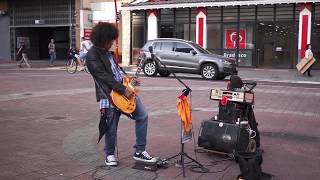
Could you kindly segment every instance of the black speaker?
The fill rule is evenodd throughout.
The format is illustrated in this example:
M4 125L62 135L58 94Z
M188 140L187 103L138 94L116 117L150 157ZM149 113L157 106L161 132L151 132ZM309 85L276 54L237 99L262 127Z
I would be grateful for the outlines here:
M239 127L239 125L235 124L216 121L210 120L206 120L202 122L198 138L198 146L203 148L205 149L226 153L232 153L235 151L246 151L249 143L249 135L248 131L244 128Z

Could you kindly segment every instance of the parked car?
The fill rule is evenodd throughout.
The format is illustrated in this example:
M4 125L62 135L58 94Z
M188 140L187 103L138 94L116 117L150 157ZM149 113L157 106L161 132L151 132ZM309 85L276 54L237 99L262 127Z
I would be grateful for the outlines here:
M170 70L176 73L184 73L201 74L204 79L223 79L227 76L237 74L236 62L235 59L228 58L223 56L214 54L204 49L197 44L193 42L180 39L170 38L157 38L159 39L150 40L145 44L141 50L139 59L143 60L143 71L146 76L155 76L159 73L160 76L165 77L171 74L169 71ZM166 68L158 62L153 60L149 51L149 46L152 46L154 54L159 57L160 61L168 67Z

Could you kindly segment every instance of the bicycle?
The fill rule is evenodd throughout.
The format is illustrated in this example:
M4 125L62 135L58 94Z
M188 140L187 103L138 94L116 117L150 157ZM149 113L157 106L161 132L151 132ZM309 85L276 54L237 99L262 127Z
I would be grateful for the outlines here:
M66 64L66 68L67 72L71 74L75 73L78 69L79 63L78 64L78 59L79 55L76 49L72 48L69 51L69 56L68 60ZM86 65L86 61L84 61L84 71L89 74L90 73Z

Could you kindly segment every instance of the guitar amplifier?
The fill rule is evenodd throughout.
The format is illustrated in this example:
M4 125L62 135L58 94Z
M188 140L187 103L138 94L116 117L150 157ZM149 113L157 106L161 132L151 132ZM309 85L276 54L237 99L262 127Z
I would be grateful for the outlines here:
M237 121L239 117L240 119L243 115L245 107L245 104L237 103L233 102L229 102L225 105L221 105L223 104L219 103L219 113L218 117L219 121L230 123L231 123L235 124Z
M225 153L232 153L236 151L247 151L247 148L249 144L249 135L248 131L244 128L239 127L239 125L235 124L216 121L210 120L206 120L202 122L198 138L198 146L209 150Z

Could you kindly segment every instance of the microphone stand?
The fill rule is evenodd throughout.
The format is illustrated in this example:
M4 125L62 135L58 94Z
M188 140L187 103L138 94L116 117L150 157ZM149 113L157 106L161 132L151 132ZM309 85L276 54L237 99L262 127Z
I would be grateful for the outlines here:
M180 156L180 163L182 167L183 173L183 177L186 177L185 172L185 157L187 158L198 165L200 169L201 168L204 168L203 165L193 158L188 155L184 150L184 143L182 138L183 134L182 119L180 122L180 131L181 137L180 142L181 144L181 148L180 152L168 158L163 160L164 161L170 161L170 160L179 156ZM166 65L162 63L159 59L153 52L153 49L150 45L149 50L151 54L151 59L155 61L160 64L172 74L173 74L174 78L180 82L185 88L182 92L182 94L177 98L182 98L183 96L187 97L191 91L192 91L190 87L185 84L180 78L176 76L174 72L169 69L167 69ZM191 134L191 136L192 138L193 134Z

